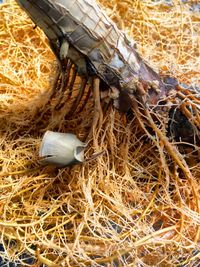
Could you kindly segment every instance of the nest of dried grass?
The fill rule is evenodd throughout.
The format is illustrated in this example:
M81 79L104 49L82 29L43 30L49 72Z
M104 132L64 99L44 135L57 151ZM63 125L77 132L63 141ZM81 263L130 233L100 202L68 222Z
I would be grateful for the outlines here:
M103 116L94 122L95 112L90 87L85 80L77 77L73 66L68 63L67 88L64 92L52 91L54 77L56 76L56 62L43 33L38 29L34 30L32 23L13 1L6 1L0 8L0 91L0 140L1 144L0 165L0 188L1 192L0 219L1 244L4 250L0 256L6 260L18 262L23 266L63 266L197 266L200 255L199 241L200 237L200 212L199 192L200 188L198 180L200 176L199 149L195 144L188 150L180 150L180 143L169 142L166 136L166 123L159 128L152 121L151 111L146 111L145 117L139 111L130 121L126 116L119 113L111 107L102 107ZM134 36L141 54L158 70L177 77L181 81L192 84L200 82L199 75L200 63L199 59L200 23L199 13L190 12L190 3L184 4L180 1L175 1L170 5L155 1L123 1L113 0L108 2L101 0L102 4L106 7L108 13L130 36ZM85 140L90 134L90 148L88 154L105 150L104 154L95 160L82 165L58 170L54 168L41 166L38 161L38 150L42 135L47 129L64 132L72 132L78 135L81 140ZM179 92L182 97L180 104L193 125L198 126L200 116L198 95L184 90ZM147 123L155 130L152 136L142 127ZM80 96L80 87L86 84ZM91 124L96 125L91 134ZM193 112L188 111L187 106L192 108Z

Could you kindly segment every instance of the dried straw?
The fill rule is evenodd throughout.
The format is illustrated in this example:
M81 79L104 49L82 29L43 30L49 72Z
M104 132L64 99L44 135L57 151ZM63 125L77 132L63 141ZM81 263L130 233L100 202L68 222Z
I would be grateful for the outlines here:
M52 90L55 77L57 73L57 65L43 33L38 28L33 30L33 24L12 0L0 5L0 131L1 150L0 155L0 204L0 224L1 242L5 251L1 256L6 260L19 262L24 266L38 266L42 263L48 267L61 266L197 266L200 255L199 241L200 237L200 212L199 192L200 188L198 180L200 176L199 149L195 144L189 148L183 150L180 144L168 140L166 136L166 123L162 113L156 115L163 123L158 127L152 119L153 110L142 113L136 102L134 109L135 115L131 119L119 113L110 106L93 105L93 97L98 95L98 90L93 93L90 84L83 78L77 77L75 67L69 63L67 67L65 80L67 91ZM177 0L168 5L160 1L102 0L101 2L108 13L124 31L136 40L140 53L159 71L176 77L181 81L190 84L200 84L199 76L200 64L200 20L199 13L190 11L191 3L184 4ZM40 166L38 158L38 150L42 136L47 129L64 132L73 132L82 140L89 139L90 145L86 155L105 150L104 154L95 160L82 165L58 170L52 167ZM170 101L179 101L182 110L196 128L200 126L199 95L180 88L179 98ZM153 134L146 131L146 124L153 129Z

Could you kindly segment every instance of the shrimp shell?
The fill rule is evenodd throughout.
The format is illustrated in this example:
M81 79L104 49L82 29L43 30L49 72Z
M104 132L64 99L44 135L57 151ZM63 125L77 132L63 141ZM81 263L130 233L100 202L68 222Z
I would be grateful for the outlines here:
M156 83L159 89L152 94L154 95L150 101L155 104L159 99L166 95L166 89L159 75L149 67L139 55L132 44L128 40L123 32L119 30L114 22L109 18L96 1L92 0L16 0L20 5L29 15L34 22L44 31L53 47L58 47L59 52L57 58L69 57L79 68L83 73L87 74L87 62L93 67L95 74L107 83L110 87L114 87L120 90L125 90L130 94L134 94L138 87L138 83L145 82L147 90L152 89L151 85Z

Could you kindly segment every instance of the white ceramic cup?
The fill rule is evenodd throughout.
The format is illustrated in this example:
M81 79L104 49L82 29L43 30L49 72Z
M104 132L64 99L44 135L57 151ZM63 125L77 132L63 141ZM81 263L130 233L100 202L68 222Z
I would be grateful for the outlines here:
M39 155L43 159L40 161L44 164L54 165L58 167L64 167L70 165L81 163L84 161L84 150L87 145L79 140L76 136L76 135L69 133L61 133L50 131L48 131L44 134L40 148Z

